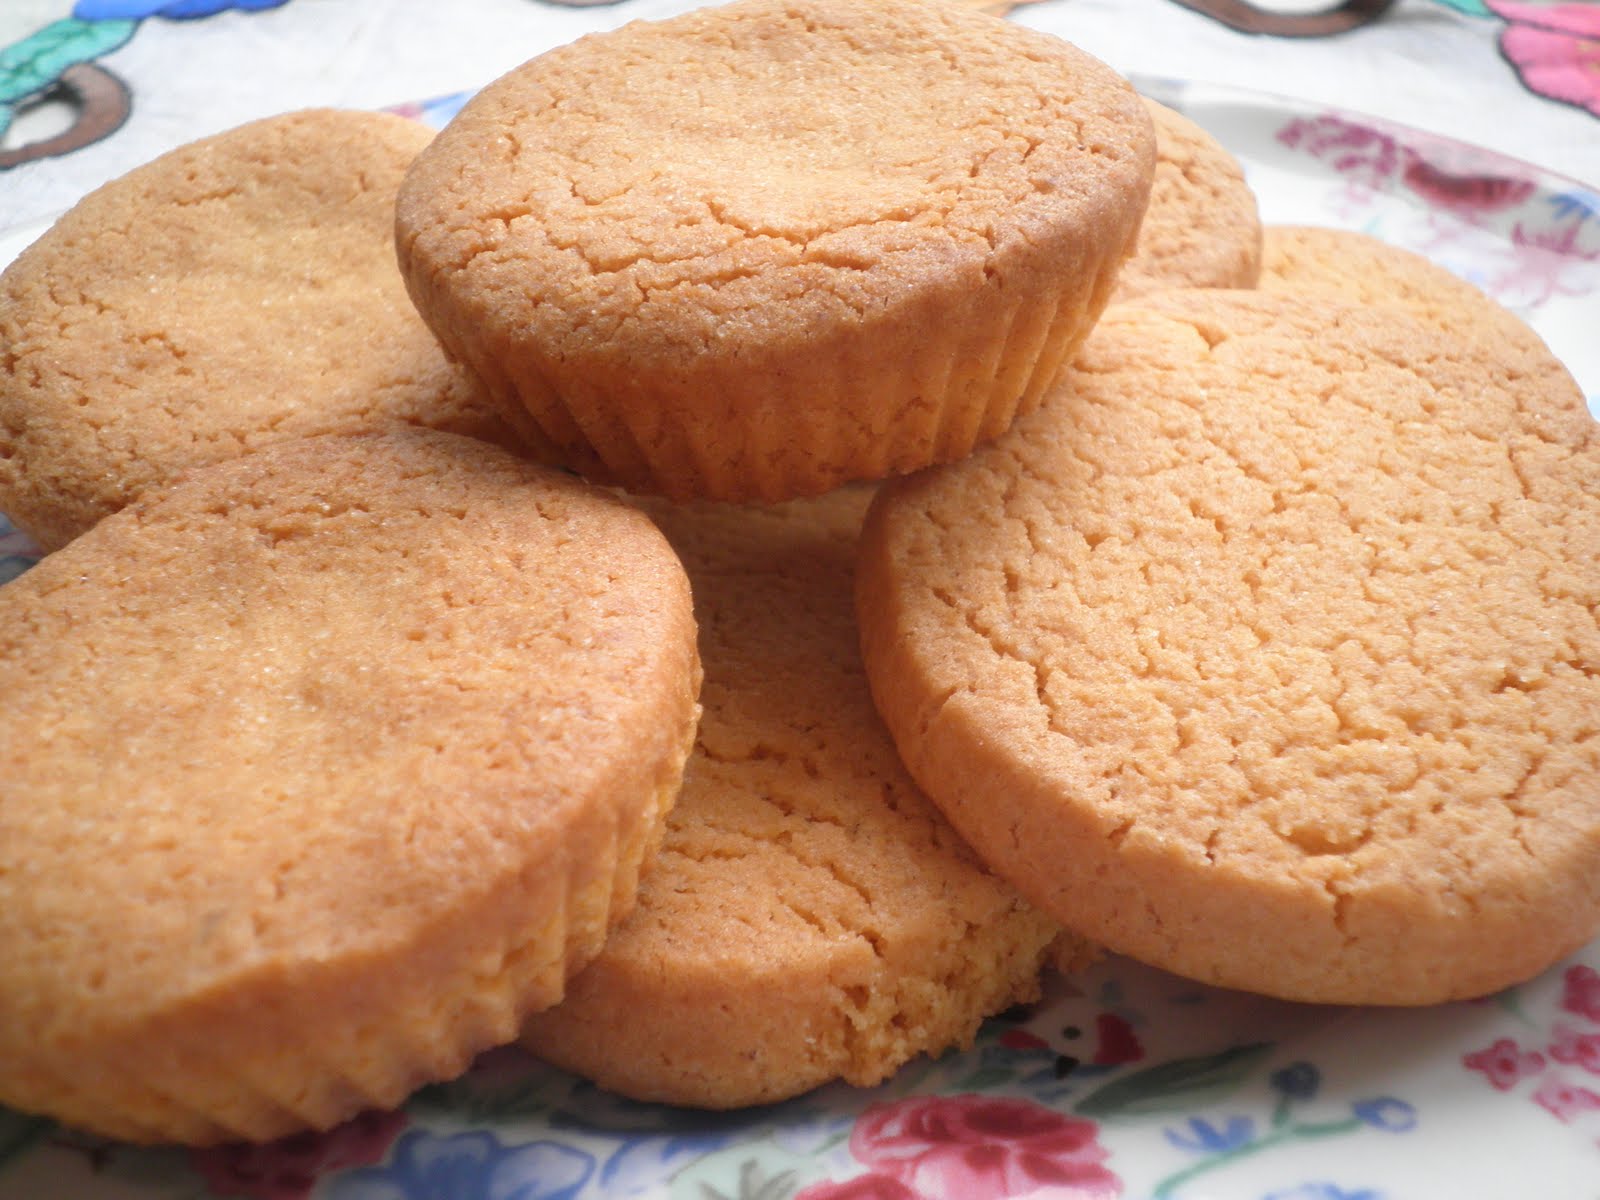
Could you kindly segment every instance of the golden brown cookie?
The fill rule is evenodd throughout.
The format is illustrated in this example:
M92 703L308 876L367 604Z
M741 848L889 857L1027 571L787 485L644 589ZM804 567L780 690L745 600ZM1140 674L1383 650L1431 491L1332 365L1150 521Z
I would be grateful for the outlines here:
M871 703L855 642L850 580L855 538L868 493L846 489L774 509L651 506L690 570L701 631L704 717L659 857L641 889L640 904L559 1006L532 1017L523 1040L538 1054L631 1097L718 1108L779 1100L840 1076L856 1084L876 1084L913 1056L969 1042L983 1016L1036 995L1040 972L1057 927L986 871L904 772Z
M1157 159L1150 198L1134 253L1119 273L1112 301L1121 301L1167 287L1254 287L1261 268L1262 227L1255 197L1236 158L1203 128L1171 108L1145 98L1156 132Z
M864 529L858 593L866 660L876 700L911 771L984 857L1041 907L1110 948L1205 981L1301 1000L1414 1004L1482 994L1530 976L1595 935L1600 903L1600 438L1577 390L1536 369L1517 347L1449 336L1393 311L1254 291L1169 291L1110 310L1042 410L966 462L889 486Z
M264 119L171 152L88 195L0 275L0 508L47 549L57 548L152 485L282 438L401 425L431 426L515 446L517 440L480 385L445 356L409 302L393 257L393 206L401 175L432 134L419 123L379 113L315 110Z
M513 1039L525 1013L552 1003L633 901L641 862L652 852L692 740L697 670L691 603L681 567L659 532L637 511L565 475L524 463L487 444L427 430L286 442L200 471L114 515L0 591L0 1102L131 1141L260 1140L397 1103L418 1084L456 1074L483 1048Z
M957 457L1031 407L1107 301L1116 269L1131 250L1153 172L1154 138L1139 98L1106 67L1058 39L959 6L913 0L746 0L582 39L537 58L483 90L419 158L400 191L397 246L413 299L443 341L507 402L520 402L581 472L677 498L780 500Z
M1263 233L1262 266L1258 285L1263 290L1293 294L1330 293L1363 305L1402 308L1430 325L1460 335L1510 343L1556 366L1542 340L1528 325L1473 284L1422 256L1357 231L1307 226L1267 226Z

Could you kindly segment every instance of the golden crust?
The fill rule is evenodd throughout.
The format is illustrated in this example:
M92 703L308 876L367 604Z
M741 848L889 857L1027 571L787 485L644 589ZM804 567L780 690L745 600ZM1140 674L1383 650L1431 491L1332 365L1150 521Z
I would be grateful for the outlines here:
M1236 158L1203 128L1168 107L1145 98L1156 134L1157 156L1150 198L1134 253L1118 275L1112 303L1171 287L1255 287L1261 269L1262 228L1255 197Z
M697 664L688 585L670 548L641 514L571 479L454 435L417 432L288 442L204 471L113 516L0 592L0 1012L0 1098L131 1141L262 1139L398 1102L419 1083L460 1072L478 1050L512 1039L525 1013L552 1003L632 902L640 863L652 851L693 737Z
M1263 293L1186 290L1112 308L1043 410L967 462L888 487L864 530L857 598L873 694L912 772L980 852L1042 908L1109 947L1203 980L1301 1000L1414 1004L1481 994L1528 977L1591 937L1600 921L1600 736L1600 438L1577 390L1538 364L1536 350L1452 338L1395 312Z
M530 1019L524 1040L535 1052L633 1098L720 1108L780 1100L836 1078L871 1086L916 1055L969 1043L982 1017L1037 995L1040 971L1060 930L985 869L909 779L872 707L856 648L850 582L855 536L869 493L850 489L773 509L650 506L685 561L694 587L706 673L703 716L681 797L635 912L574 984L567 1001Z
M518 447L519 440L466 370L449 362L409 302L395 263L392 242L393 205L401 176L432 133L419 123L379 113L311 110L258 121L172 151L95 191L61 219L0 276L0 508L47 549L59 547L151 486L283 438L411 425L431 426Z
M1493 343L1504 342L1517 347L1519 353L1562 374L1566 373L1531 327L1475 286L1423 256L1356 231L1308 226L1272 225L1263 230L1262 265L1258 285L1262 290L1295 295L1333 294L1357 304L1399 308L1434 327L1459 336L1481 336Z
M1132 247L1155 158L1148 116L1123 80L1064 42L985 15L926 0L747 0L653 24L638 23L549 52L483 90L409 171L398 202L399 259L416 303L442 340L508 400L520 401L581 471L677 498L782 499L959 456L1028 408L1103 307L1114 271Z

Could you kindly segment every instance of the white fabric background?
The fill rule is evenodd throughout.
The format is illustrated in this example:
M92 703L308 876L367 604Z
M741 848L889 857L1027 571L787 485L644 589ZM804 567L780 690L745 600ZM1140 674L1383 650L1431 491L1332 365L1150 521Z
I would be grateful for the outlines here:
M579 35L637 18L658 18L696 6L695 0L629 0L615 5L575 8L527 0L292 0L283 7L259 13L230 12L197 21L145 20L129 44L100 61L134 86L134 110L123 129L107 140L64 157L0 172L0 228L36 221L61 211L92 187L182 142L270 113L311 105L378 107L477 87L535 54ZM1428 0L1401 0L1380 23L1327 39L1281 39L1241 35L1167 0L1050 0L1017 8L1012 19L1065 36L1126 72L1227 83L1381 115L1525 159L1600 187L1600 118L1527 94L1495 48L1496 21L1468 17ZM71 11L71 0L0 0L0 46L9 44Z

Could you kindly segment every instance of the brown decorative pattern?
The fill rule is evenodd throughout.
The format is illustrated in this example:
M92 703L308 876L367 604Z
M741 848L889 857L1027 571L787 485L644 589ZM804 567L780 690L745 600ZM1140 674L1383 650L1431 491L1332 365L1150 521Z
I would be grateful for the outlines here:
M1240 32L1295 37L1321 36L1345 32L1378 19L1391 7L1393 0L1347 0L1316 11L1300 13L1279 12L1242 0L1175 0L1179 4L1217 20Z
M40 96L40 100L54 99L63 100L76 110L76 119L68 129L57 135L11 149L0 150L0 170L47 157L64 154L95 142L119 129L126 120L131 110L129 91L125 83L106 69L90 63L82 63L65 69L55 86Z

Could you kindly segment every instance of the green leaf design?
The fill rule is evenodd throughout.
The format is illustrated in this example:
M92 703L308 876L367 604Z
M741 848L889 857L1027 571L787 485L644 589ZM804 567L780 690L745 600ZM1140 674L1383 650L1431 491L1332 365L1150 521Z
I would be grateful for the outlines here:
M980 1068L959 1080L953 1090L961 1092L980 1092L998 1088L1011 1083L1015 1073L1008 1069L996 1067Z
M1180 1110L1230 1094L1273 1049L1273 1043L1264 1042L1237 1046L1213 1055L1173 1060L1112 1080L1076 1104L1076 1111L1086 1116L1101 1118Z
M1494 997L1496 1003L1505 1011L1523 1024L1531 1027L1536 1026L1535 1020L1529 1016L1523 1008L1521 992L1520 988L1515 986L1506 989Z
M472 1122L488 1122L505 1119L545 1116L570 1085L553 1095L548 1075L535 1071L506 1079L490 1077L482 1071L468 1074L451 1081L423 1086L406 1103L407 1109L446 1114Z
M134 20L85 21L67 18L48 25L21 41L0 49L0 104L9 104L52 87L68 67L93 60L120 47L131 38L139 23Z
M671 1178L669 1194L672 1200L791 1200L808 1182L826 1173L830 1159L816 1148L806 1152L784 1147L768 1135L715 1150L689 1163Z
M740 1168L736 1193L725 1193L709 1184L700 1184L705 1200L789 1200L795 1193L795 1172L791 1170L780 1171L770 1176L766 1175L757 1159L744 1162Z

